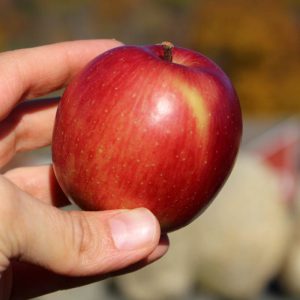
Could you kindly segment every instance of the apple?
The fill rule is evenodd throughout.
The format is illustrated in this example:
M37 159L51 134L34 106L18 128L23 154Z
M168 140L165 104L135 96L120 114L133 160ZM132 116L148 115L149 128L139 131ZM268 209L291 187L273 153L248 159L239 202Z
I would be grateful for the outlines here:
M121 46L108 51L92 60L73 80L67 87L59 104L54 128L52 149L54 170L63 191L80 207L85 210L131 209L138 207L146 207L156 215L164 232L169 232L184 226L200 214L216 195L231 172L239 148L242 129L242 120L240 107L237 95L229 79L215 63L199 53L164 42L156 45L142 46Z

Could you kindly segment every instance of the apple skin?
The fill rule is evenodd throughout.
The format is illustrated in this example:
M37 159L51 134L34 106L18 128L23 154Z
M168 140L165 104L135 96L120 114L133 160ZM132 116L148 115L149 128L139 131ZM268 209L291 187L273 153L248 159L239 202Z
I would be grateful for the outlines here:
M235 91L229 79L215 63L197 52L178 47L171 48L172 62L165 58L166 48L162 45L150 45L148 46L122 46L108 51L94 59L73 80L66 88L58 108L54 129L52 149L54 171L63 190L78 206L85 210L129 209L139 207L145 207L151 210L159 220L163 232L173 231L186 225L199 215L215 196L226 180L232 168L239 148L242 131L242 118L239 102Z

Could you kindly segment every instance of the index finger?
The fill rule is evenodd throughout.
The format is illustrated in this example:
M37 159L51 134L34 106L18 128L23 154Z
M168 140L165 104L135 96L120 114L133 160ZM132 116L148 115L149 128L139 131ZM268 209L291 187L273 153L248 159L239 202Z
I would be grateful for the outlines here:
M117 40L82 40L80 41L73 41L65 42L25 49L16 50L0 53L0 120L3 120L17 104L25 98L38 97L58 89L67 84L74 75L88 63L94 57L111 48L122 45Z

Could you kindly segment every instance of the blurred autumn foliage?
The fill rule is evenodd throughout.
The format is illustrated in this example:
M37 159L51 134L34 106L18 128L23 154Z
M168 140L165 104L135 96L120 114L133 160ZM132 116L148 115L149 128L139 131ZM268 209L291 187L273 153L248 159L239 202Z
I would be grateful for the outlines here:
M243 104L243 108L248 112L259 113L286 113L299 111L300 105L300 36L299 1L254 0L250 1L226 0L228 1L206 1L195 10L192 20L192 28L200 28L190 32L190 40L193 47L200 47L220 61L231 76L236 86Z
M283 116L300 113L300 0L174 0L100 0L54 0L50 1L28 0L0 0L0 51L73 39L113 37L126 43L145 44L169 40L180 46L191 48L201 52L217 61L231 77L240 97L244 114L252 115L270 115Z

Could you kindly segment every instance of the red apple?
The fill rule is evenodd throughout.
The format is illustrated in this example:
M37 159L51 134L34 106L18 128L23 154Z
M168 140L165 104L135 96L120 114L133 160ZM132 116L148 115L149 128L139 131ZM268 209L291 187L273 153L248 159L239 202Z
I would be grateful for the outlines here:
M242 129L241 113L238 99L230 80L216 64L201 54L184 48L176 47L167 42L160 45L140 46L123 46L110 50L94 59L68 86L60 102L56 118L52 145L54 170L61 187L69 197L83 209L92 210L129 209L139 207L147 207L155 214L165 232L177 229L187 224L204 209L220 189L231 171L239 147Z

